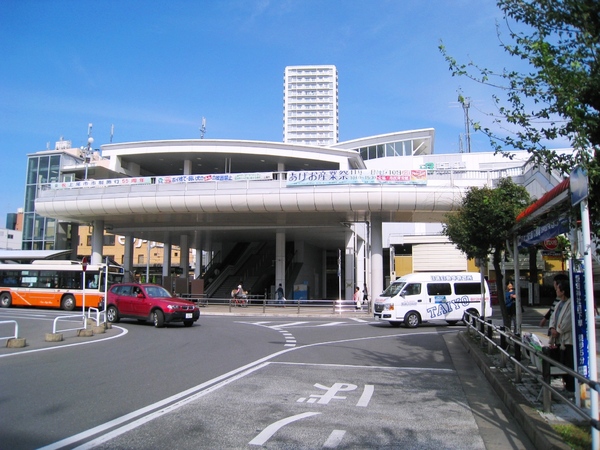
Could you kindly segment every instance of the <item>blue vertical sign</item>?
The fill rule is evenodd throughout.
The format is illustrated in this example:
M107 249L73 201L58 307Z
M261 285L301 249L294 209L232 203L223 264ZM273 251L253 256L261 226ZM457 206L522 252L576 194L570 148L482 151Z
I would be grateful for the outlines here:
M585 285L585 278L583 272L574 272L572 285L573 289L572 293L575 330L575 359L577 373L589 378L589 348L587 336L586 304Z

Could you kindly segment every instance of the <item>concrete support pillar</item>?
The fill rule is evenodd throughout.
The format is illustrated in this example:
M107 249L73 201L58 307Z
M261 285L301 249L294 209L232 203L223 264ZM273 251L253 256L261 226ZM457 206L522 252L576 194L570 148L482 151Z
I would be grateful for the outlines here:
M132 236L124 236L124 255L123 264L125 272L124 276L124 280L127 282L134 281L132 280L133 268L134 240Z
M202 256L202 252L201 231L195 231L195 236L194 245L196 254L196 258L194 266L194 277L195 279L199 278L202 274L203 260Z
M93 264L98 264L102 263L103 247L104 225L104 220L93 220L92 245L92 253L90 263Z
M162 274L163 278L170 276L171 264L171 253L172 246L170 241L170 237L166 234L163 250L163 261Z
M183 175L191 175L192 173L192 161L187 159L182 162L184 163L183 170Z
M183 233L180 237L180 266L182 270L182 274L181 277L187 279L189 276L189 236Z
M383 242L382 221L380 216L373 216L371 222L371 230L370 234L371 238L370 248L371 252L370 258L371 264L370 298L374 298L383 292L384 288L383 259Z
M286 262L285 259L286 241L286 237L285 232L281 231L277 231L275 236L276 240L276 250L275 273L275 290L281 282L284 291L286 296L291 296L288 292L288 287L286 286L285 273Z
M79 236L79 224L75 223L70 224L71 229L70 230L71 240L70 244L71 254L70 260L76 261L78 258Z
M355 233L349 228L345 233L346 245L344 263L344 299L349 300L353 299L354 287L356 282L355 277Z

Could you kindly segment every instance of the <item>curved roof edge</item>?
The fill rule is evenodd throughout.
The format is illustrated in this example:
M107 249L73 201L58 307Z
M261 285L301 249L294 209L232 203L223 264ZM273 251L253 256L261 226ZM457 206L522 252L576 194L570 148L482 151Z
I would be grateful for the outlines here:
M143 141L109 144L105 144L101 146L102 154L118 153L122 153L127 150L133 150L151 147L157 148L164 147L187 147L192 146L207 147L211 146L216 147L229 147L233 146L251 148L273 149L280 150L299 151L311 153L325 154L340 157L352 157L356 156L356 151L348 148L339 148L332 146L313 146L270 141L233 140L217 139L178 139L174 140L159 140Z
M409 130L390 133L360 138L348 141L340 142L329 147L329 148L348 149L355 149L366 146L386 143L400 140L415 139L430 139L431 143L430 148L430 153L433 153L433 148L435 132L434 128L424 128L426 129Z

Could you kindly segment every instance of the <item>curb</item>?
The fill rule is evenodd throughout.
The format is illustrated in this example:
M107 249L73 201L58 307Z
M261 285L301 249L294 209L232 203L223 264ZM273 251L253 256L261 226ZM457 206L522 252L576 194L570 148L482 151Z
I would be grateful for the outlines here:
M516 388L504 373L498 370L476 344L466 335L467 331L458 332L458 337L479 368L510 412L519 423L536 448L564 450L571 449L535 409L531 407L526 399Z

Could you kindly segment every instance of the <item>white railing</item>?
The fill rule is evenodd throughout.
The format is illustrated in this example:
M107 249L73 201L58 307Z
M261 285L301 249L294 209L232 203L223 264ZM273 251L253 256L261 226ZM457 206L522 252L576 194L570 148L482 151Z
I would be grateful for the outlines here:
M0 321L0 325L5 324L14 324L14 331L13 335L7 336L0 336L0 340L9 339L14 339L18 338L18 323L14 320L7 320L5 321Z
M68 331L74 331L82 329L86 329L86 325L87 323L85 314L81 314L82 315L59 316L54 319L53 324L53 329L52 333L56 335L57 329L57 325L59 321L66 321L75 322L75 318L83 321L82 325L75 328L70 328L60 329L61 332Z

